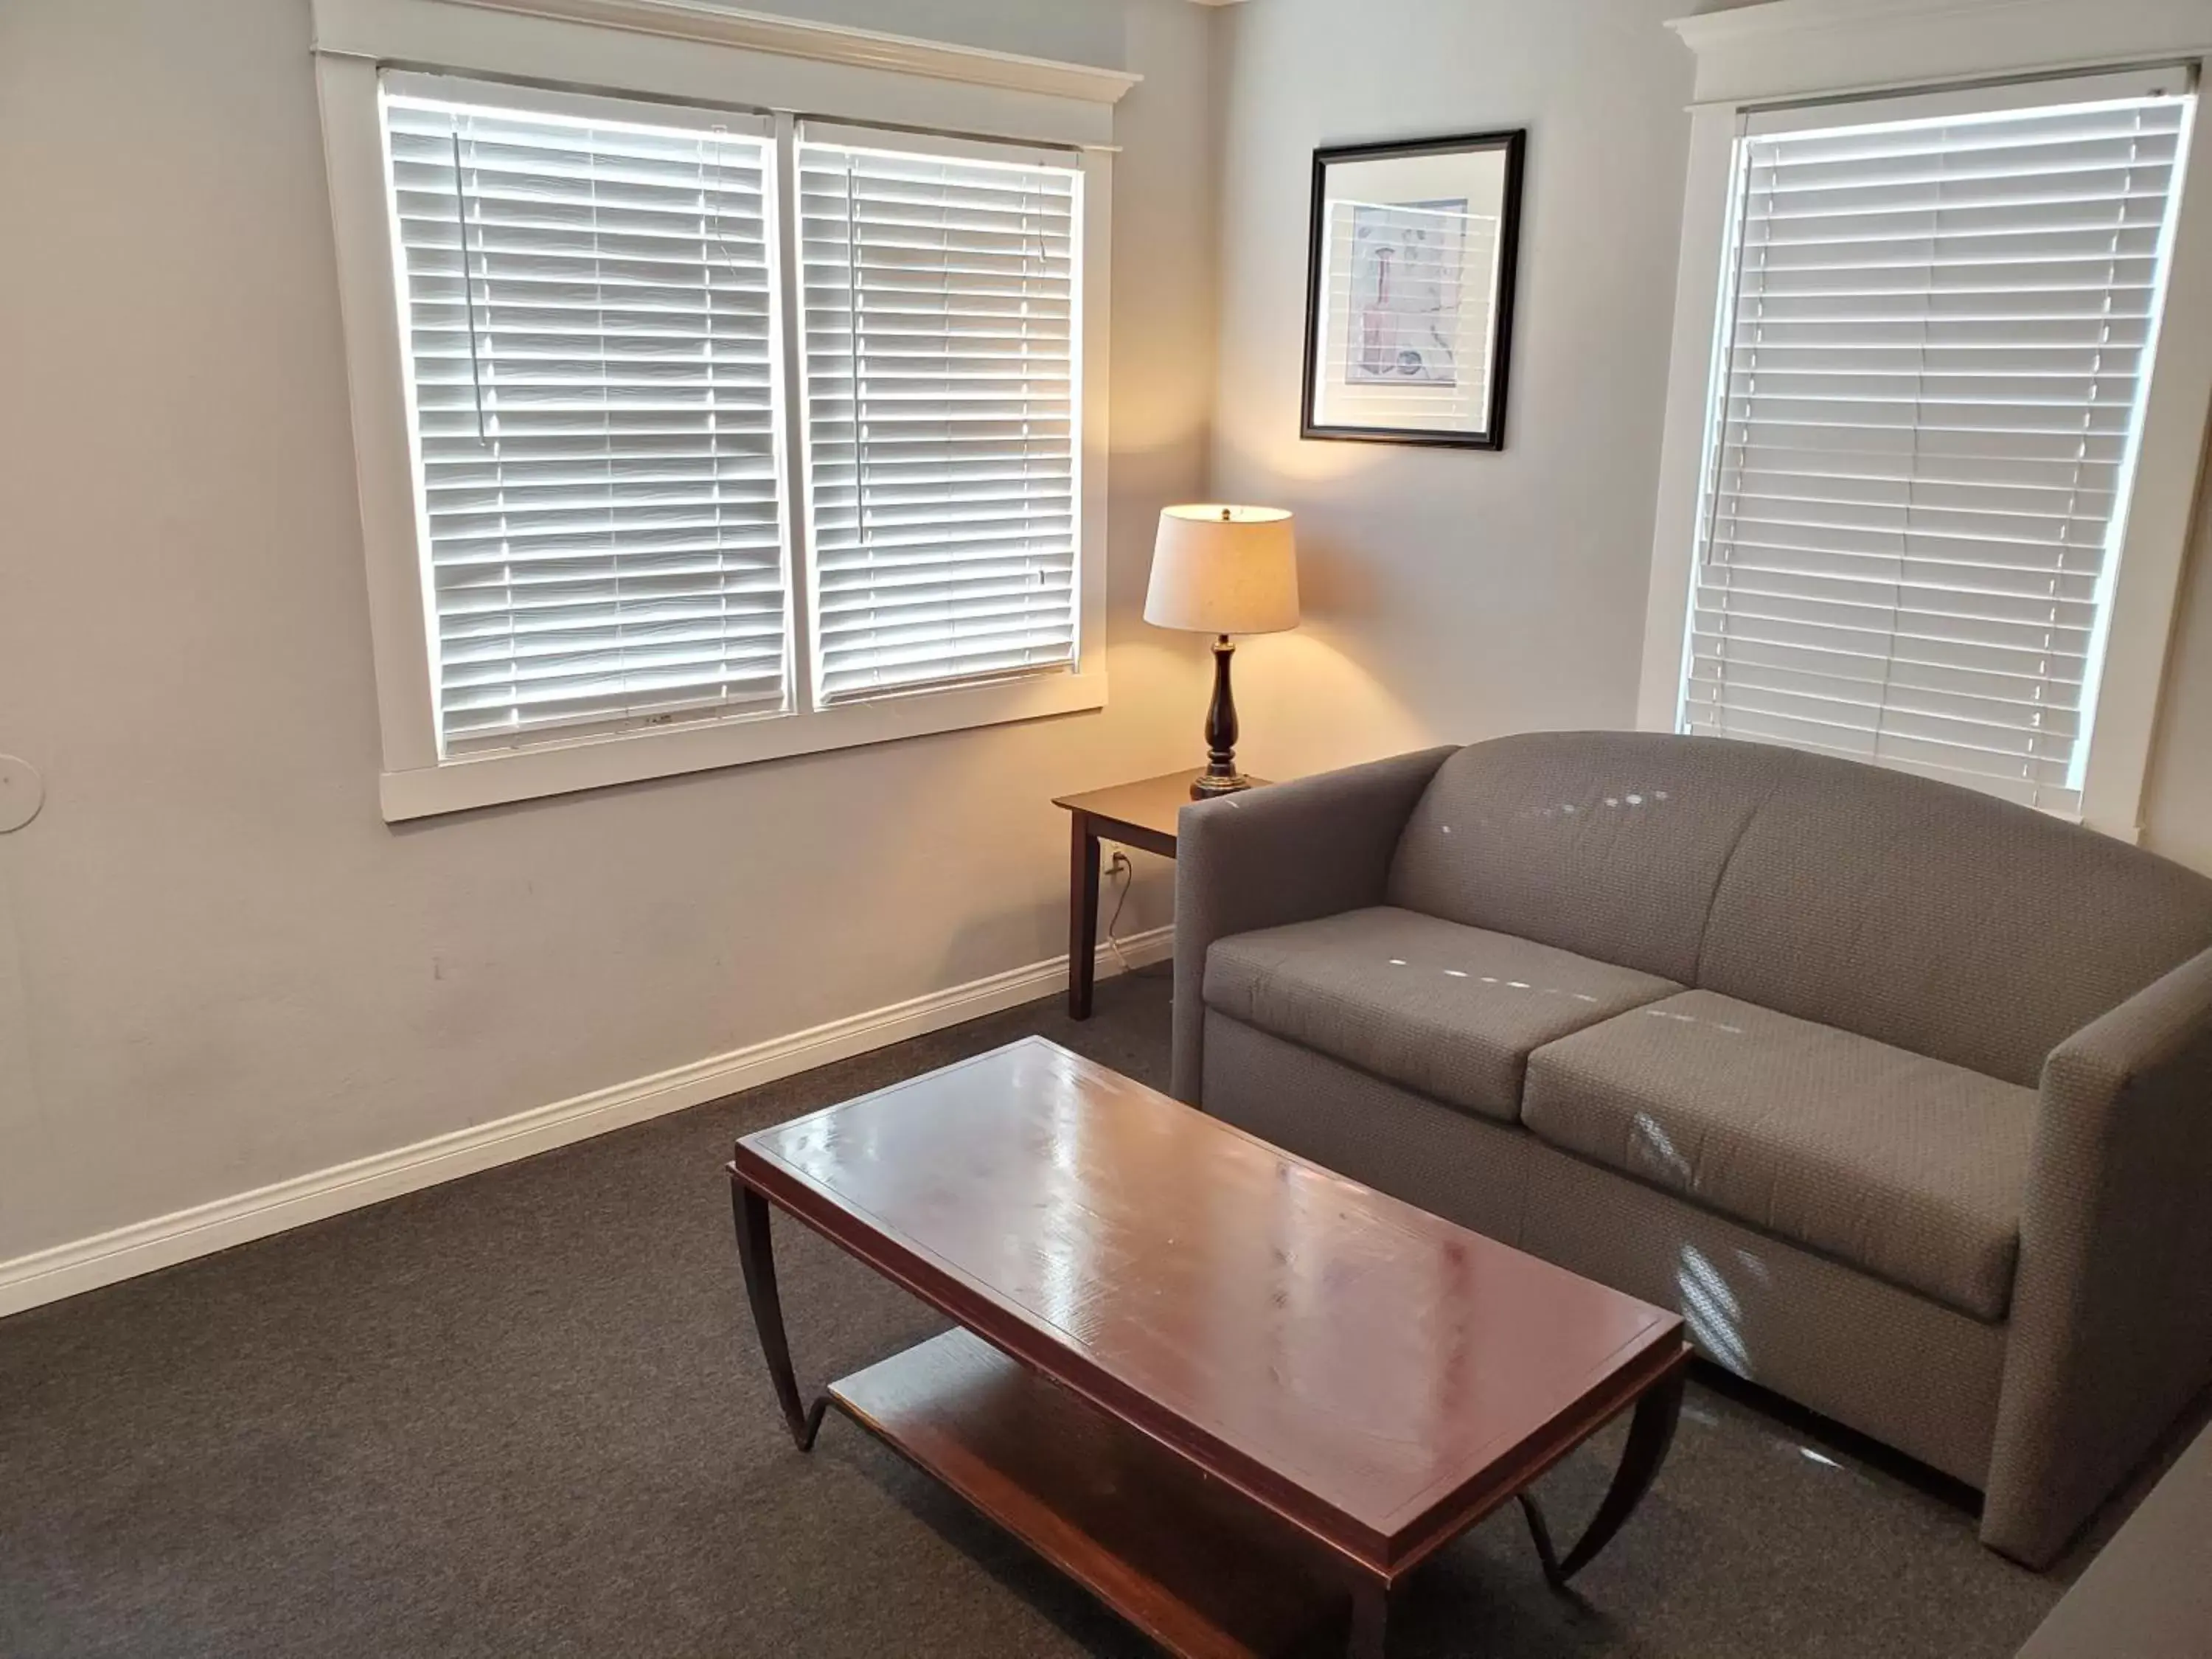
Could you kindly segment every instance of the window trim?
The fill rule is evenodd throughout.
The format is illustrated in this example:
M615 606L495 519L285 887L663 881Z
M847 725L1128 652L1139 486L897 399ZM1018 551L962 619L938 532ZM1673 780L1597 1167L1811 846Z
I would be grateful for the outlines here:
M1718 367L1736 137L1742 116L1759 106L1826 97L1857 97L2131 67L2148 60L2197 63L2201 81L2212 53L2203 21L2160 0L2110 0L2093 9L2052 0L1955 0L1941 9L1909 0L1773 0L1670 23L1698 55L1669 370L1637 721L1642 730L1677 730L1709 413ZM2138 841L2174 617L2194 525L2212 391L2212 118L2195 121L2172 236L2165 313L2113 590L2082 798L2081 822L2121 839Z
M527 14L501 0L315 0L316 69L336 246L381 741L380 811L388 823L698 771L1103 708L1107 701L1105 645L1111 107L1136 76L820 25L702 12L678 0L530 0ZM804 112L863 112L932 131L1079 150L1083 177L1076 661L1071 669L815 708L801 684L787 712L697 719L440 758L378 92L381 69L412 70L686 104L749 107L776 117L778 169L792 165L793 118ZM804 532L804 481L787 462L787 533L794 539L791 604L804 647L808 585L796 540ZM787 368L797 335L785 328Z

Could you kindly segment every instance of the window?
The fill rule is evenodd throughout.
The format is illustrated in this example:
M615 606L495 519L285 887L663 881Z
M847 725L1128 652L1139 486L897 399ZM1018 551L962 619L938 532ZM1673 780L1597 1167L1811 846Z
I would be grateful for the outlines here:
M700 714L781 713L790 703L789 629L777 416L770 145L763 136L704 126L507 108L513 91L393 75L384 98L395 244L399 254L428 616L434 629L435 718L444 754Z
M1874 100L1751 114L1740 128L1676 724L1683 731L1780 741L1938 776L2079 817L2160 314L2193 99L2173 72L1929 100Z
M810 708L1071 665L1077 650L1074 412L1079 168L1065 157L883 134L799 139L799 282L779 281L775 142L766 118L585 100L403 73L386 76L383 107L408 351L410 400L441 755L682 719L787 714L795 697L779 365L783 316L804 316L802 408L813 646Z
M799 151L817 694L824 703L1068 663L1076 651L1075 574L1076 222L1079 175L1063 164L929 155L817 140L809 129Z
M647 3L612 26L551 6L495 9L435 0L312 0L345 334L383 746L380 807L392 820L781 757L1100 708L1105 703L1104 422L1111 107L1135 77L745 12Z

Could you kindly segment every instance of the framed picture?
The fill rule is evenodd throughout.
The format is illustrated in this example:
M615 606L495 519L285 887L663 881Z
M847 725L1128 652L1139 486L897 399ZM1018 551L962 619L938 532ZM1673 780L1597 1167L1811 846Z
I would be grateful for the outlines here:
M1500 449L1503 445L1525 130L1324 149L1315 152L1301 434L1304 437Z

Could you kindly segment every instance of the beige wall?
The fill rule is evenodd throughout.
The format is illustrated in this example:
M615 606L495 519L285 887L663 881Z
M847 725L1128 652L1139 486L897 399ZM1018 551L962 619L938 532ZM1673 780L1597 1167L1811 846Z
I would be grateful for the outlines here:
M1221 330L1213 455L1217 492L1296 508L1310 621L1299 633L1248 647L1243 696L1252 761L1267 770L1297 772L1390 749L1529 728L1633 725L1672 308L1690 82L1689 54L1660 26L1682 0L1587 0L1534 6L1511 0L1405 0L1351 7L1329 0L1256 0L1229 12L1215 64L1223 123ZM1310 154L1319 145L1519 126L1530 128L1505 449L1498 453L1298 440Z
M2178 611L2145 811L2145 843L2156 850L2203 871L2212 872L2212 490L2200 495L2197 522Z
M388 829L377 814L378 740L328 211L303 0L6 0L0 14L0 750L33 760L49 785L44 815L0 843L0 1261L1045 958L1063 947L1066 827L1049 795L1177 764L1194 748L1203 653L1137 621L1157 507L1200 492L1211 380L1212 218L1206 99L1210 14L1182 0L805 0L793 10L1138 70L1148 77L1120 108L1114 300L1111 704L1103 713L759 766ZM1130 921L1165 920L1158 871Z
M1692 58L1663 20L1723 5L1686 0L1401 0L1348 7L1337 0L1255 0L1228 13L1215 60L1222 137L1221 331L1213 453L1215 493L1296 507L1310 618L1298 635L1253 642L1240 652L1249 755L1258 768L1288 775L1397 748L1531 728L1634 725L1681 204ZM1298 441L1310 152L1316 146L1523 125L1531 129L1506 450L1498 454ZM2145 819L2148 845L2212 872L2212 514L2201 527L2180 617Z

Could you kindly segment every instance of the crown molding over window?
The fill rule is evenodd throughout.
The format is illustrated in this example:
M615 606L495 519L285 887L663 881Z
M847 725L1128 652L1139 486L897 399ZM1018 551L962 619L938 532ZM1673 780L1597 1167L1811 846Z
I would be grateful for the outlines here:
M2151 58L2194 57L2212 49L2212 4L2204 0L1771 0L1760 3L1677 19L1668 23L1696 55L1695 101L1732 105L1788 98L1836 95L1904 86L2123 64Z
M1040 58L742 9L708 0L429 0L434 5L502 12L659 37L746 49L787 58L878 70L1108 105L1115 103L1143 77L1126 71ZM316 0L316 50L335 55L382 57L377 39L394 11L422 3L414 0Z

